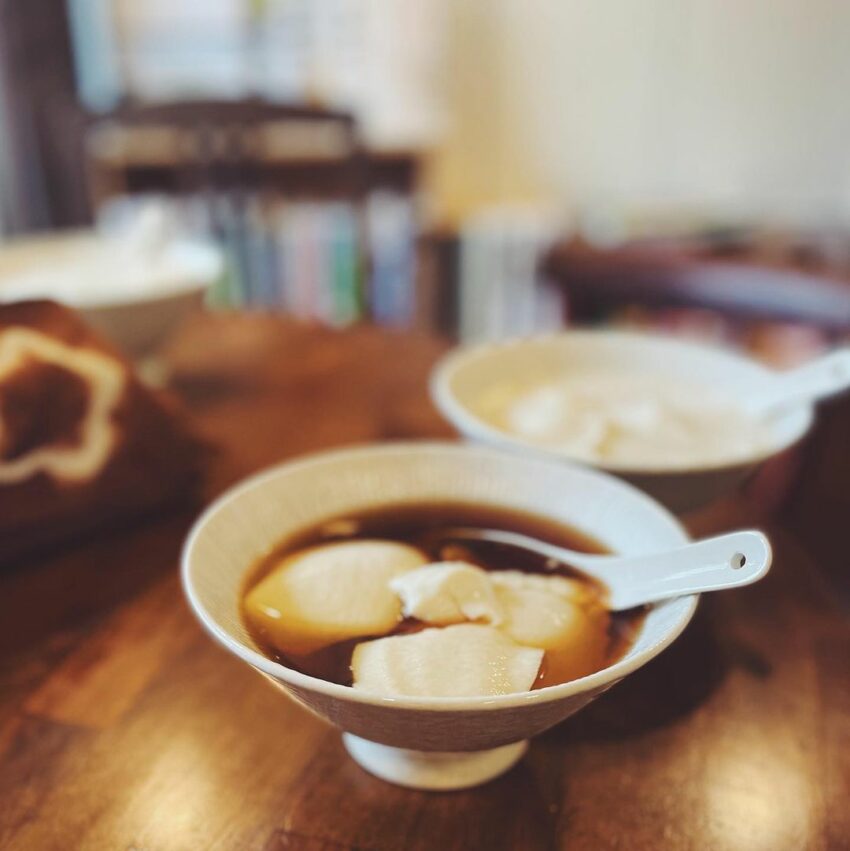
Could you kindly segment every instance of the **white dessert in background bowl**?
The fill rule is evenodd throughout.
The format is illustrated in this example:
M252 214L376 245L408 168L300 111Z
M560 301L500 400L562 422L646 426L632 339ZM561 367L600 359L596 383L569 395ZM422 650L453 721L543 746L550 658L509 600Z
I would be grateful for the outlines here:
M432 398L445 417L468 439L593 466L625 478L677 512L700 507L731 491L768 458L791 447L805 435L814 420L811 404L796 404L766 419L750 414L746 403L776 377L771 370L740 354L725 349L648 334L616 331L576 330L555 335L456 350L436 367L431 380Z
M613 552L639 555L684 545L688 537L673 515L633 487L596 471L482 447L443 443L411 442L337 450L287 463L252 478L221 497L198 519L185 545L182 561L183 585L192 610L212 637L310 710L342 730L347 751L363 768L391 782L422 789L457 789L481 784L509 769L524 754L529 739L567 718L667 647L688 624L698 601L691 595L649 606L625 655L590 674L527 691L545 650L560 644L573 625L568 617L574 587L566 580L505 571L482 578L457 561L427 564L417 551L386 542L363 541L305 550L289 558L244 595L252 568L285 540L329 519L418 503L479 506L528 514L580 531ZM308 651L342 636L361 636L352 661L354 687L311 675L265 653L243 618L243 600L269 616L281 642ZM380 637L403 610L421 617L427 628L407 635ZM291 608L293 632L279 615L279 607ZM266 599L261 589L271 579L278 600ZM549 592L552 581L563 585L561 602Z

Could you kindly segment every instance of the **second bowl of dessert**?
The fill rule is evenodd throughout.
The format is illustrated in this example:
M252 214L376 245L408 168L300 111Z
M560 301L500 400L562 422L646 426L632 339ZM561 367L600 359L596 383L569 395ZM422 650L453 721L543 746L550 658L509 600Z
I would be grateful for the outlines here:
M676 518L648 497L617 479L589 470L487 448L439 443L400 443L335 451L284 464L245 482L218 500L197 522L185 545L182 567L184 588L193 611L214 638L311 711L343 730L348 753L367 770L390 781L419 788L446 789L477 785L503 772L521 758L529 739L563 720L658 654L680 634L694 613L696 597L682 597L623 613L608 613L598 589L516 552L462 548L445 533L457 524L518 531L575 549L637 555L675 548L688 540Z
M776 373L751 359L727 349L642 333L586 330L459 349L443 359L432 374L431 391L437 407L462 435L475 441L595 467L630 481L677 513L698 508L730 492L767 459L790 448L804 436L813 422L813 406L799 403L767 418L750 414L747 402L777 378Z

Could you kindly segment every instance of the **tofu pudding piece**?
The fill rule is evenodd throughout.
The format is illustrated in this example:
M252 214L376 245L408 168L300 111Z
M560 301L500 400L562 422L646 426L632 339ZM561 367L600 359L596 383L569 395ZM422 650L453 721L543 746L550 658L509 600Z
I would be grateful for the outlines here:
M632 374L599 370L531 384L507 383L486 388L471 405L471 411L488 424L535 445L591 463L609 463L632 469L681 469L711 465L733 464L758 453L771 444L768 424L748 414L744 407L717 387L699 381L665 375Z
M463 504L405 504L328 520L283 541L249 571L243 591L241 615L258 648L271 659L306 674L382 696L482 696L514 693L564 683L607 667L625 655L640 630L644 609L611 614L606 607L606 589L576 572L519 549L490 542L451 542L443 532L453 526L472 526L518 532L579 551L599 553L606 550L579 532L547 519L494 507Z

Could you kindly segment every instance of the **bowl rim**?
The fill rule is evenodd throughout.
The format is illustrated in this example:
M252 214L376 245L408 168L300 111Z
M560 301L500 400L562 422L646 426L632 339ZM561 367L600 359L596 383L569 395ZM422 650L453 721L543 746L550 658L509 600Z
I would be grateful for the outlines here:
M651 645L632 656L582 678L536 690L495 696L469 697L393 697L376 695L305 674L276 662L232 637L207 611L195 590L192 575L194 549L211 518L247 493L289 472L365 454L402 454L410 452L457 452L520 460L526 463L551 466L552 460L519 456L492 447L468 446L452 441L410 440L371 444L361 444L313 453L280 463L252 475L229 488L209 505L198 517L188 534L181 553L181 580L184 593L191 609L208 633L232 653L263 673L286 684L345 701L378 707L428 711L495 710L549 703L611 685L641 667L665 649L680 635L692 618L700 595L690 595L657 604L661 606L686 601L683 610L671 627ZM617 478L595 470L572 466L569 471L580 477L605 480L606 484L619 490L659 515L684 545L690 539L685 529L673 514L639 489Z
M159 290L135 292L131 291L129 297L108 293L99 294L92 297L68 298L62 293L33 295L21 300L39 300L46 299L59 302L79 311L91 312L117 310L181 299L206 292L225 271L225 258L221 247L212 240L204 237L191 235L180 235L168 243L167 250L186 256L190 254L207 268L181 270L169 278L167 287ZM0 247L0 251L12 253L57 245L71 249L76 244L82 248L91 247L110 240L95 229L83 228L60 234L37 234L18 237ZM3 284L4 279L14 280L15 273L4 276L0 267L0 303L5 303Z
M614 474L635 476L648 475L669 476L724 472L760 464L799 443L811 429L814 421L814 405L800 404L789 409L803 414L798 427L787 436L759 452L734 460L684 466L637 466L633 464L586 459L530 442L487 423L473 413L457 397L451 388L451 381L456 371L470 362L485 359L496 352L532 345L556 344L569 339L590 339L667 347L689 349L747 369L760 371L768 380L774 371L756 360L727 346L693 341L646 331L580 328L508 339L501 341L457 347L442 357L433 368L429 377L429 388L431 399L442 415L465 436L491 444Z

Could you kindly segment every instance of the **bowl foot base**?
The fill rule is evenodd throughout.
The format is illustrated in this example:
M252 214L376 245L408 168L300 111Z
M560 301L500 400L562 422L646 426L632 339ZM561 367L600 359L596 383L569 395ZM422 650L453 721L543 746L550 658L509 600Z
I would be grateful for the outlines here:
M370 773L389 782L406 787L424 790L456 790L480 785L504 773L520 760L527 750L528 742L523 741L484 751L470 752L431 752L401 749L372 742L344 732L343 743L351 757L363 768Z

